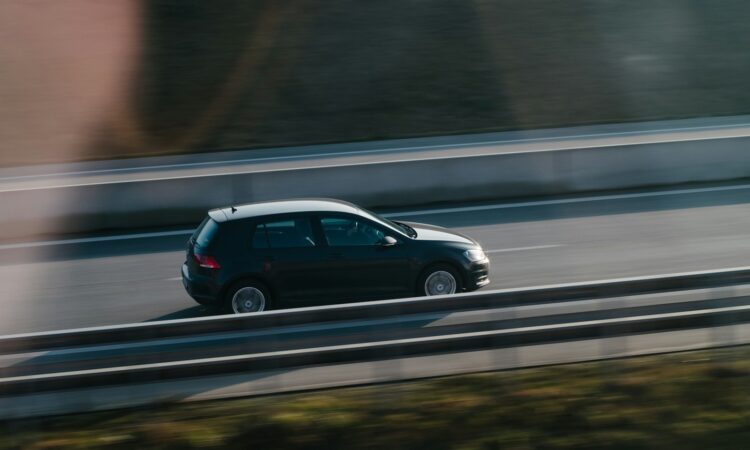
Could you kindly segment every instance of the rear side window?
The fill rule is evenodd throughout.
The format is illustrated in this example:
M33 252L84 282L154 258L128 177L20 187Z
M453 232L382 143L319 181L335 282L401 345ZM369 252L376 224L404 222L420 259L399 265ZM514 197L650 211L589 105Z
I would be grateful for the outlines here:
M214 220L209 217L207 217L199 227L194 234L193 237L196 245L204 248L208 247L211 242L216 234L218 230L219 226Z
M315 246L316 244L309 218L299 218L286 220L261 223L257 224L254 231L252 239L252 247L261 249L268 248L288 248L311 247Z

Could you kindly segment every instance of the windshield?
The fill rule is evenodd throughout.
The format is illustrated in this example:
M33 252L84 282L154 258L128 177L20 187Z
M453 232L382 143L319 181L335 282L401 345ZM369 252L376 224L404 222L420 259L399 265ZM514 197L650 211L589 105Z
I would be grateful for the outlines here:
M372 220L381 224L399 233L408 237L413 238L417 236L417 234L415 230L407 225L387 219L376 214L370 211L360 208L361 213Z

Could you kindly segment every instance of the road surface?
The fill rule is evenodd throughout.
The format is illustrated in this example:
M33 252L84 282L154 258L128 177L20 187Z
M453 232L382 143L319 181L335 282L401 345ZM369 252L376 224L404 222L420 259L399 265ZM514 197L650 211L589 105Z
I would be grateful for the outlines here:
M491 284L484 289L495 289L746 266L750 255L750 183L692 186L650 191L603 193L584 196L524 200L494 204L441 206L398 212L388 211L389 217L446 226L476 238L483 244L492 261ZM208 313L192 301L183 290L179 277L188 232L184 230L148 230L132 235L81 237L69 240L0 244L0 287L3 312L0 316L0 335L200 316Z

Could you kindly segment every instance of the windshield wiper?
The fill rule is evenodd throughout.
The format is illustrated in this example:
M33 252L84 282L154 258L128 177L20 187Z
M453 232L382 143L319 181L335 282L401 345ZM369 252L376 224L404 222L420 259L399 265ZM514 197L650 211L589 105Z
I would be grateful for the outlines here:
M415 238L417 237L417 233L415 229L412 227L401 222L395 221L393 222L397 224L397 225L403 229L404 229L408 236Z

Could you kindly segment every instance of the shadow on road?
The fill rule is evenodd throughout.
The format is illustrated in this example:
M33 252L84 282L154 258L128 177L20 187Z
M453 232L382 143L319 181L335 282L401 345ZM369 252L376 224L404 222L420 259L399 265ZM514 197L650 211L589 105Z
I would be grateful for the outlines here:
M167 320L191 318L213 316L220 315L221 311L216 309L198 305L193 307L187 308L150 319L145 322L150 322Z

